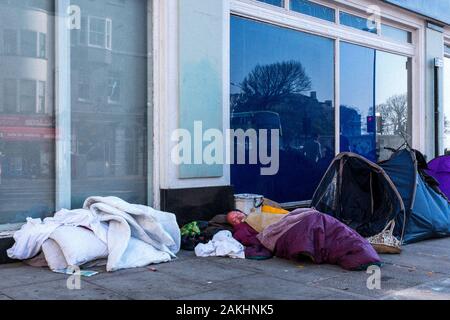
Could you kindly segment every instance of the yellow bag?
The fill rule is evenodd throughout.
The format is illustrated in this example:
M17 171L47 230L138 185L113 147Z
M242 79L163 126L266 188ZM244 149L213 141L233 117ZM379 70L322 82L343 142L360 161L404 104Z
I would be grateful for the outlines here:
M279 221L289 213L289 211L268 206L262 206L263 213L253 213L247 216L245 221L255 230L260 233L266 228L271 225Z

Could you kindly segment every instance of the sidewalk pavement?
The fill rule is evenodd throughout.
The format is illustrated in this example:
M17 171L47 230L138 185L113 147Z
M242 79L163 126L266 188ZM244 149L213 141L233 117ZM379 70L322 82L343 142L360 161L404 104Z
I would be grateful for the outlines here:
M450 239L443 239L424 242L404 247L404 252L400 255L387 255L381 256L385 263L381 270L381 290L371 290L367 289L367 280L370 275L364 272L348 272L336 266L326 265L314 265L308 262L293 262L274 258L267 261L235 260L227 258L198 258L191 252L181 252L177 261L145 268L106 273L103 268L97 268L101 273L90 278L82 278L80 290L67 290L67 276L54 273L45 268L33 268L20 263L0 266L0 300L23 299L57 300L130 299L231 300L250 299L275 300L301 300L337 299L341 300L382 299L450 299Z

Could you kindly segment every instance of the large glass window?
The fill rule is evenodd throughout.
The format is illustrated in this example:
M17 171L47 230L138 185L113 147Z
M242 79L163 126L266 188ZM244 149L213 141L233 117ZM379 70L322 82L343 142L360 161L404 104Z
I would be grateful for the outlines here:
M49 49L54 50L53 28L54 22L54 12L53 1L40 1L39 8L34 5L35 1L16 0L14 1L2 1L0 8L0 32L3 36L4 51L7 55L0 58L0 82L3 88L0 92L0 224L24 222L27 217L44 217L54 213L55 205L55 170L54 166L55 150L55 133L53 107L54 101L53 80L55 67L53 61L43 61L39 59L29 59L37 57L38 43L38 33L47 34ZM44 83L49 84L48 101L44 98L46 90ZM21 56L10 57L19 53Z
M231 22L231 128L236 129L277 129L281 132L279 170L275 176L264 176L260 174L260 165L231 165L231 181L238 193L258 193L280 202L288 202L311 199L316 186L335 155L334 64L334 41L330 39L233 16ZM255 145L247 145L249 150Z
M72 41L71 55L72 129L72 207L80 207L87 196L95 195L113 195L134 203L147 203L147 49L147 1L127 1L126 6L120 6L108 0L94 1L75 0L71 2L81 8L81 29L73 33L80 41ZM84 41L84 34L88 35L88 47Z
M340 113L341 135L340 139L341 151L350 151L360 154L373 161L384 160L388 158L391 153L386 148L398 149L406 142L410 142L411 134L411 117L409 88L410 84L410 59L405 57L352 44L341 42L340 92L341 104Z
M147 1L135 0L126 2L126 6L116 1L104 0L73 0L70 4L80 6L81 28L72 30L56 30L54 0L17 0L0 2L0 49L3 53L0 59L0 224L21 223L28 217L42 218L54 214L56 207L56 177L71 186L63 196L71 200L72 207L80 208L87 196L117 196L133 203L148 204L147 193L147 125L148 91L147 74L148 55L147 40L148 16ZM56 149L64 143L70 144L70 149L61 160L71 164L71 171L67 172L55 167ZM70 94L56 96L57 79L63 74L69 77ZM62 35L66 32L71 34L70 48L55 48L55 35ZM55 108L60 121L72 124L60 130L55 127L56 119ZM69 57L59 55L66 51L60 49L69 49ZM55 63L58 59L59 67L55 71ZM55 140L57 130L59 139Z

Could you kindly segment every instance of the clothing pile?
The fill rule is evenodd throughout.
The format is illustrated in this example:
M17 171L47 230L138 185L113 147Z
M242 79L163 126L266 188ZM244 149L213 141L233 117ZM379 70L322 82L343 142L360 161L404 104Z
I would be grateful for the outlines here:
M8 251L8 256L13 259L22 260L44 260L51 270L60 270L73 266L82 266L88 263L99 265L105 264L108 272L129 268L143 267L147 265L171 261L175 258L180 249L181 236L175 215L157 210L141 205L130 204L116 197L90 197L84 202L83 209L73 210L62 210L56 213L54 217L43 219L28 219L26 224L14 235L15 244Z

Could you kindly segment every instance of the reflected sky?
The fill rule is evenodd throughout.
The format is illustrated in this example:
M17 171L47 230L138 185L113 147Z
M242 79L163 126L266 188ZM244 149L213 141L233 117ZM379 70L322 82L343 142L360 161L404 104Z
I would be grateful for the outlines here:
M254 22L248 19L232 16L231 21L232 48L231 53L231 82L238 85L251 71L258 64L265 65L280 61L299 60L312 80L312 91L317 91L317 97L319 101L333 100L333 94L334 86L333 82L320 80L325 76L328 77L334 66L334 42L333 40L263 23ZM240 91L238 86L232 85L231 92L236 93Z
M409 138L410 128L409 98L408 94L409 82L408 58L406 57L348 43L341 42L341 69L340 82L341 90L340 94L341 102L341 151L349 151L358 153L373 161L383 160L389 157L389 152L384 149L385 147L398 148L406 141L402 136Z

